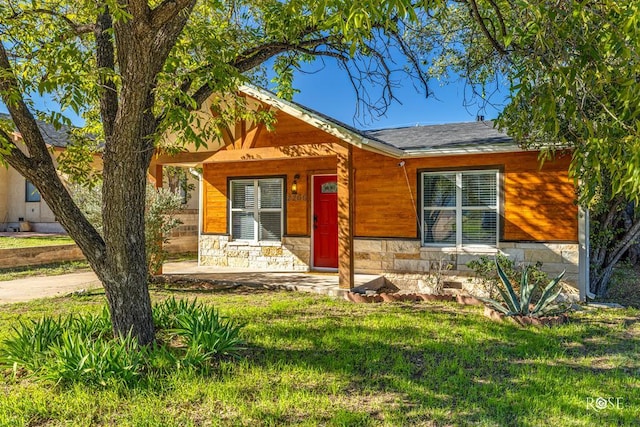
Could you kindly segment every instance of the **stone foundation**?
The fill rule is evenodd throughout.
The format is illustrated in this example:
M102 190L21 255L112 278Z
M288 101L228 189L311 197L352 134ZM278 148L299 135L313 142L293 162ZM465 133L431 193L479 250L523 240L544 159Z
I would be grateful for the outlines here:
M260 270L297 271L308 271L310 260L310 239L303 237L284 237L281 242L251 242L229 241L229 236L223 235L200 235L200 245L199 260L201 265L242 268L248 268Z
M489 248L447 248L421 247L419 240L365 239L354 239L355 274L382 274L389 283L402 290L425 293L433 293L436 276L440 275L446 287L461 288L475 294L480 293L473 278L473 272L465 265L470 261L483 255L492 257L499 251L517 261L534 264L540 260L543 264L542 269L552 277L566 269L564 281L573 287L577 287L578 271L578 244L530 243L501 242L499 249ZM201 265L286 271L308 271L310 263L310 249L311 239L307 237L286 237L280 242L244 242L230 241L227 235L200 235L199 251Z
M499 249L489 248L451 248L421 247L419 240L399 240L355 239L354 245L355 273L383 274L389 283L403 290L432 293L436 275L441 274L443 281L472 292L477 293L472 270L465 265L470 261L483 255L491 257L499 252L512 258L516 261L534 264L540 260L543 264L542 269L552 277L565 270L564 282L577 288L578 272L578 244L524 243L500 242Z

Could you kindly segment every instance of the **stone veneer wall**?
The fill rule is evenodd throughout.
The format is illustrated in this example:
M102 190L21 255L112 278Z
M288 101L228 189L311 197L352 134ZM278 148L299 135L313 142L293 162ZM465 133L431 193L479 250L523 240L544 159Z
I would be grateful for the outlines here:
M442 263L448 264L451 269L444 273L445 280L461 282L465 289L474 291L473 272L465 264L481 255L492 256L496 254L497 249L466 249L422 247L418 240L356 239L354 243L355 273L383 274L390 283L403 290L430 291L430 285L434 270ZM533 263L540 261L544 264L542 269L553 277L566 269L564 281L577 288L578 270L578 244L528 243L501 242L499 249L501 253L511 257L518 262Z
M171 232L168 243L165 245L166 251L173 253L194 253L198 251L198 210L185 210L176 215L176 218L180 220L181 224Z
M226 267L249 268L263 270L300 271L308 271L310 259L310 238L300 237L284 237L281 242L251 242L229 241L229 236L223 235L200 235L200 251L199 256L201 265L206 265Z
M0 249L0 268L4 268L39 265L57 262L70 261L76 261L83 260L84 256L78 247L74 244L24 248Z
M416 290L429 292L434 271L440 263L448 263L452 268L445 272L445 280L461 282L464 289L471 291L477 290L472 280L473 273L465 264L482 255L492 256L496 254L497 249L462 249L422 247L417 240L372 239L354 239L355 272L366 274L381 274L392 284L402 290ZM200 235L200 261L201 265L287 271L308 271L310 262L310 237L285 237L282 242L246 242L230 241L227 235ZM543 264L543 270L553 277L566 269L565 282L573 286L577 286L578 270L578 244L530 243L501 242L499 250L519 262L535 263L540 260Z

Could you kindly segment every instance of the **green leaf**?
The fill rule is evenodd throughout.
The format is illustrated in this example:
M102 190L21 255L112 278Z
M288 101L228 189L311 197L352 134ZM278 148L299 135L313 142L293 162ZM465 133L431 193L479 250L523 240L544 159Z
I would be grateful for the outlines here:
M558 285L565 273L565 271L563 271L547 285L542 294L539 301L531 312L534 316L541 312L547 306L556 299L563 289Z
M498 274L508 293L509 294L504 294L504 292L499 289L505 300L514 313L519 313L521 309L520 303L512 285L509 279L506 275L496 259L495 262Z

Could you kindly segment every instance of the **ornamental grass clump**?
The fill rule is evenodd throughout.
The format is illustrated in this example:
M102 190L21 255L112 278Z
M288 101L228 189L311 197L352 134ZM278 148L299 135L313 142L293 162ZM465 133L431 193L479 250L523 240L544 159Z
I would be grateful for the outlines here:
M502 301L488 298L481 298L481 300L487 303L494 309L507 316L514 316L537 317L548 316L564 312L568 309L554 302L562 291L560 281L565 273L564 271L555 278L543 289L537 302L533 304L534 296L538 283L529 280L528 268L524 270L521 278L519 295L515 290L514 286L498 262L495 263L499 277L505 289L497 285L497 289Z
M245 346L244 340L240 338L240 331L243 325L222 316L214 308L202 304L196 301L177 300L172 297L154 306L154 321L165 331L167 339L173 342L180 342L185 351L184 365L200 365L208 363L219 357L226 357L237 358Z
M16 377L27 375L34 378L64 385L78 383L101 387L119 384L129 387L136 384L145 377L166 375L178 369L188 368L206 372L221 358L238 358L246 343L240 336L242 325L219 314L214 308L195 301L178 300L171 298L154 306L153 312L159 340L148 346L140 346L137 340L129 334L114 337L107 307L99 315L80 315L72 314L65 318L45 317L39 320L21 321L13 329L12 334L0 344L0 368L11 369Z

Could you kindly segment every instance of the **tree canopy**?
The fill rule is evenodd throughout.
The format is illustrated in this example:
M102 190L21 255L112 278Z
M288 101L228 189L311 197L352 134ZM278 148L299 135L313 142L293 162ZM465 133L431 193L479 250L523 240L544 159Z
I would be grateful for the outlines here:
M401 34L406 20L416 19L415 6L404 0L230 0L7 0L0 4L0 97L9 110L12 121L0 123L0 158L34 183L64 228L78 244L105 287L115 332L122 334L132 333L142 344L154 340L145 258L143 213L147 170L162 133L169 131L177 134L180 141L202 144L219 133L219 125L250 113L236 90L241 83L265 81L262 66L272 60L280 95L291 98L293 70L304 62L319 57L330 57L340 61L365 105L382 112L393 98L395 66L389 51L394 45L409 58L407 70L426 88L427 81ZM58 176L35 117L59 124L71 124L62 112L40 112L31 98L32 94L52 96L60 106L84 117L87 127L74 130L74 139L60 165L82 181L90 169L81 161L99 147L104 165L102 176L102 229L99 233L80 211ZM362 84L365 79L382 85L381 97L371 97ZM213 101L206 107L213 113L204 119L194 114L209 98ZM11 135L17 127L25 146L18 146Z
M466 78L477 91L477 96L490 102L491 87L505 82L510 95L506 106L496 122L525 147L540 149L545 159L560 151L570 150L573 157L571 172L576 182L578 203L592 212L592 290L600 294L604 292L613 267L640 236L640 218L629 203L638 204L640 196L640 3L618 0L574 2L556 2L540 0L467 0L443 4L431 11L433 18L424 28L417 29L414 39L418 47L437 55L434 64L437 74L452 70Z

